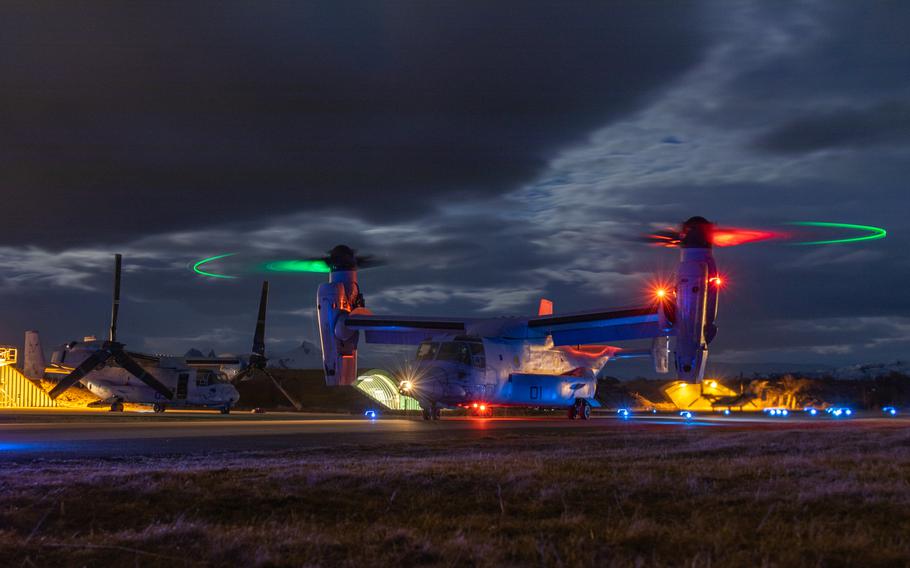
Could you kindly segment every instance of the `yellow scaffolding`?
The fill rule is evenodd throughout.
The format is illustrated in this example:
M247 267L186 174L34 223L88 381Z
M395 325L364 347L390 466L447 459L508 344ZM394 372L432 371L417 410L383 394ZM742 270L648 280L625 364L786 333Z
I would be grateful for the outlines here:
M44 390L27 378L12 365L16 360L16 348L1 347L0 352L0 408L55 407L55 403Z

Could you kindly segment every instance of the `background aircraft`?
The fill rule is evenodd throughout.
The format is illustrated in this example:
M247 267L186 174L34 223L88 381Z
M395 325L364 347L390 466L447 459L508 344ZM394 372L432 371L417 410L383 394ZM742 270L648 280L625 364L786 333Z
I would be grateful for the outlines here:
M109 404L112 411L122 411L124 402L151 405L156 412L164 412L167 407L192 407L215 408L226 414L239 400L238 391L232 383L242 380L258 372L264 372L296 407L300 406L266 369L264 335L269 282L263 282L252 352L247 361L237 358L188 358L151 355L128 351L117 340L117 322L119 313L122 257L118 253L115 257L114 291L109 338L104 342L91 337L80 342L74 341L65 345L53 355L50 365L46 365L38 332L26 332L24 373L31 378L41 378L47 375L63 376L49 393L53 399L80 381L105 404Z
M622 349L602 345L610 342L652 338L651 352L657 372L669 372L670 337L675 337L674 360L678 379L696 383L703 378L709 344L716 335L715 321L720 280L713 256L714 225L703 218L694 216L683 224L672 245L680 247L681 257L674 288L657 290L649 305L620 309L601 309L569 314L553 314L549 303L542 303L538 317L466 318L375 315L366 309L356 270L376 263L369 257L357 257L352 249L340 244L324 258L312 260L328 265L329 281L318 287L317 309L326 383L330 385L350 385L356 380L358 344L362 335L367 343L418 345L415 367L400 377L400 391L419 400L425 419L438 418L441 406L459 406L486 410L495 406L567 407L569 417L589 417L596 386L595 372L610 359L624 354Z

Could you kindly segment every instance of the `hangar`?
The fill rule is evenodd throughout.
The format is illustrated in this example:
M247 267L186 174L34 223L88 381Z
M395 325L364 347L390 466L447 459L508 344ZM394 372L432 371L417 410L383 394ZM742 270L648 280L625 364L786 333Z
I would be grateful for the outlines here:
M398 383L389 372L379 369L372 369L358 376L354 384L356 388L387 409L398 410L420 410L420 406L416 399L399 393L398 388Z

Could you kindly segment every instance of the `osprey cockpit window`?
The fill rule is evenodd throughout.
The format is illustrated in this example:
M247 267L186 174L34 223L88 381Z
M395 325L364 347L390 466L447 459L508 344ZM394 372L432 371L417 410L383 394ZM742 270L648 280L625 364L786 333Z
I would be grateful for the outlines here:
M433 360L436 356L436 354L439 348L439 344L432 342L424 342L419 345L416 357L417 360Z

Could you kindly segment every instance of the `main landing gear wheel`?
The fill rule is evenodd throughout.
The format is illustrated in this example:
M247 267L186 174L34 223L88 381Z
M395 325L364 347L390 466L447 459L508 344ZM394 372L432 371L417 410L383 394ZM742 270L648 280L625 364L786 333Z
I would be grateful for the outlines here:
M587 420L590 418L591 410L591 405L582 399L578 399L575 404L568 409L568 418L571 420L577 419Z
M438 407L434 406L431 411L433 421L434 420L439 420L441 415L441 409Z
M581 406L578 412L579 418L583 420L587 420L590 418L591 410L591 405L587 401L581 400L580 403Z
M230 413L230 406L228 405L226 405L220 408L220 414L226 415Z
M152 407L153 411L156 413L164 413L166 409L166 408L163 404L159 403L154 403Z
M123 412L124 410L124 406L122 402L115 402L111 404L110 411L113 412Z
M422 416L423 420L428 421L431 419L431 413L430 409L422 408Z

